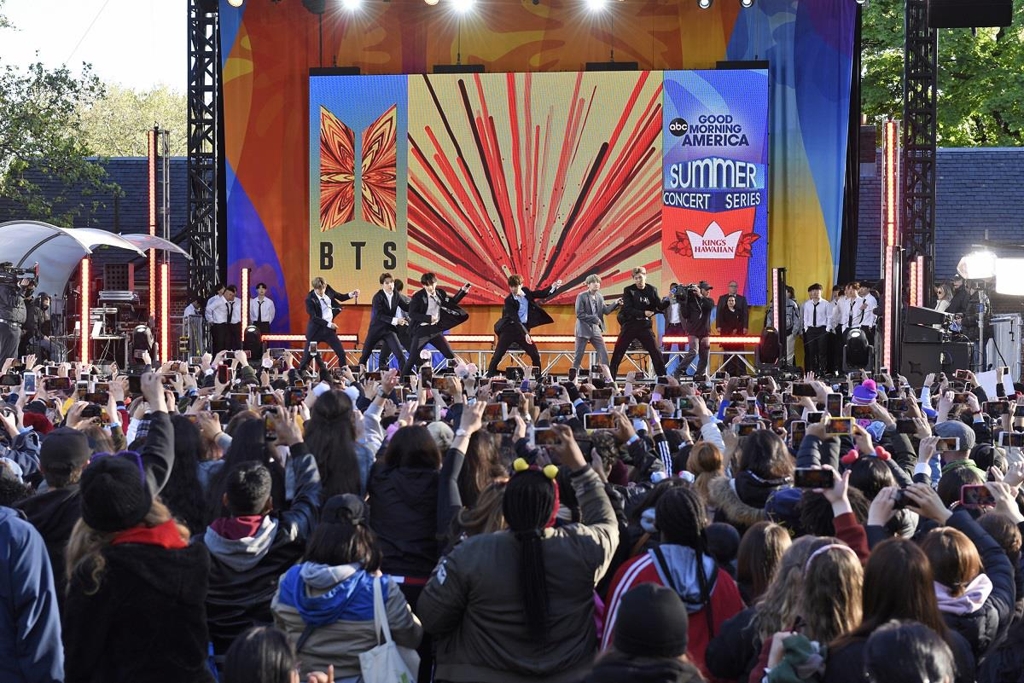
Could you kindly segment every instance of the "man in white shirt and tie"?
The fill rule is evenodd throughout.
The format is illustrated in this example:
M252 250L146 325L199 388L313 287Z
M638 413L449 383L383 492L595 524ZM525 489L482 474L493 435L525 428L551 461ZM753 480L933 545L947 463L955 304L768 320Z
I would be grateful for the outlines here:
M212 341L212 352L215 356L221 350L236 350L241 348L241 340L240 327L241 313L240 302L235 299L237 288L233 285L229 285L224 289L222 294L212 297L207 304L206 318L210 326Z
M250 311L249 318L252 324L260 331L261 335L269 333L271 324L276 316L276 309L273 300L266 297L267 285L261 282L256 285L257 296L250 301Z
M861 284L858 290L858 295L860 300L859 315L859 325L871 341L874 343L874 337L877 320L876 310L878 306L877 299L866 284Z
M827 354L828 348L827 339L832 317L832 304L822 298L823 286L819 283L814 283L808 289L809 299L802 305L805 370L820 375L824 374L827 370L828 361Z

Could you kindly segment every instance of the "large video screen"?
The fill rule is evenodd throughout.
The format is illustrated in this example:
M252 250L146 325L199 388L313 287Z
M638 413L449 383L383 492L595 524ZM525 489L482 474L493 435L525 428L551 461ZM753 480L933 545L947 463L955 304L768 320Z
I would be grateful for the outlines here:
M764 70L722 71L543 73L310 77L310 192L309 259L311 276L322 275L337 288L374 291L384 270L415 283L424 272L434 272L445 287L474 284L466 303L498 304L507 293L506 278L516 272L534 289L561 278L566 283L555 303L571 303L584 278L596 272L608 290L629 283L631 268L644 265L656 285L709 281L718 295L735 279L751 305L764 305L767 262L768 75Z

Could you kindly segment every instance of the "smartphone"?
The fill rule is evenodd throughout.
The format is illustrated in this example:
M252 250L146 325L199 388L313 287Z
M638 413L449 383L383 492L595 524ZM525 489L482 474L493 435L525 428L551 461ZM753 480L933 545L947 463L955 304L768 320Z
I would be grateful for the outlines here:
M614 391L610 388L595 388L592 393L591 398L597 400L611 400Z
M231 376L231 370L230 366L226 365L220 365L217 369L217 381L222 384L226 384L230 382Z
M31 395L36 393L37 389L37 381L36 374L31 371L26 371L23 375L24 387L26 395Z
M937 443L937 450L942 451L960 451L960 441L958 437L945 437L939 439Z
M563 390L561 386L556 384L544 386L543 396L548 399L561 398Z
M514 389L504 389L499 396L499 400L510 408L518 408L520 404L520 397L518 392Z
M834 392L827 393L826 402L826 413L827 411L832 418L837 418L842 416L843 402L843 398L842 394Z
M92 393L87 393L82 399L89 403L104 406L109 402L109 392L94 392Z
M499 421L487 422L485 427L489 432L497 434L508 435L514 434L516 427L516 422L513 420L503 420Z
M674 399L683 397L683 387L680 385L665 385L659 392L664 399Z
M209 404L209 409L213 412L228 412L230 409L230 402L226 399L212 399Z
M616 425L615 416L610 413L585 413L583 421L585 431L592 431L598 429L614 429Z
M968 381L970 380L970 371L962 369L957 369L954 374L954 376L957 380Z
M998 401L987 401L982 404L983 411L995 419L999 419L1005 414L1009 413L1010 407L1009 401L1003 400Z
M917 433L917 426L912 418L900 418L896 420L896 430L898 434L912 435Z
M737 427L737 433L739 437L748 436L761 429L761 425L760 421L746 421L738 423Z
M439 420L439 404L427 404L418 406L414 414L414 420L417 422L433 422Z
M575 410L573 405L569 403L561 403L547 407L552 418L561 417L573 417L575 414Z
M963 404L967 403L967 392L958 392L953 394L952 403L955 404Z
M683 428L684 418L673 418L669 417L667 418L662 418L661 423L663 430L678 430Z
M802 420L795 420L790 423L790 431L793 447L798 450L802 441L806 434L806 422Z
M631 397L625 396L614 396L612 399L612 406L623 406L628 405Z
M792 392L784 392L782 395L782 403L785 405L793 405L797 403L797 397L794 396Z
M994 507L996 503L995 499L991 492L984 484L978 484L974 485L965 485L961 487L960 506L967 508Z
M784 429L785 427L788 416L788 411L782 410L774 410L770 412L770 416L773 428L778 429Z
M677 406L679 411L684 413L692 410L694 405L691 397L686 396L680 397L677 401Z
M818 395L814 386L808 383L800 382L795 382L792 386L792 395L798 397L808 397L813 398Z
M285 393L285 402L287 407L296 407L302 405L305 399L306 393L304 389L296 388L288 388Z
M999 445L1003 447L1011 447L1020 448L1024 447L1024 433L1014 432L1003 432L1000 434Z
M718 372L714 373L713 379L718 380L727 380L727 373L724 371L716 371Z
M824 469L797 468L794 472L794 487L799 488L822 489L829 489L833 488L835 479L833 470Z
M821 422L824 416L824 412L820 411L812 411L805 414L807 424L815 424Z
M826 436L833 436L852 435L853 431L854 421L853 417L832 417L829 422L826 428Z
M872 405L865 405L853 404L851 407L851 417L858 419L873 419L874 415L874 411Z
M363 378L369 380L376 381L380 381L382 378L382 374L379 370L377 371L368 371L363 374Z
M244 393L236 392L229 394L229 398L243 404L247 404L249 399L249 393Z
M272 393L261 393L259 399L259 406L271 406L278 405L278 399L276 395Z
M141 387L141 375L128 375L128 385L129 393L136 396L142 394Z
M910 401L905 398L896 398L898 399L893 399L888 402L887 408L890 413L906 413L910 408Z
M272 416L269 414L264 414L265 441L277 441L277 436L276 429L273 422Z
M433 379L433 369L430 365L425 365L420 368L420 374L419 372L421 386L427 388L431 388Z
M745 399L746 404L746 408L748 412L755 412L757 409L757 401L756 397L749 397Z
M557 432L550 428L534 428L534 445L540 446L555 445L561 444L561 440Z
M486 405L483 416L483 420L490 422L505 421L508 417L508 406L503 402L491 402Z
M1016 418L1020 418L1024 417L1024 405L1015 405L1013 416Z
M631 419L644 419L648 416L649 404L647 403L639 403L637 404L628 406L626 410L626 415Z

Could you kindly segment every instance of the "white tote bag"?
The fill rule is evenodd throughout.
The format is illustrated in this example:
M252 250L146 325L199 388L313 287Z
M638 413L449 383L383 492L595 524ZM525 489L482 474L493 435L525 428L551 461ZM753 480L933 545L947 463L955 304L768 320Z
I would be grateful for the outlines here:
M383 643L366 652L359 655L360 666L364 683L416 683L416 673L419 667L420 657L414 650L396 645L392 638L382 592L381 577L375 577L374 582L374 612L375 632L379 637L383 631Z

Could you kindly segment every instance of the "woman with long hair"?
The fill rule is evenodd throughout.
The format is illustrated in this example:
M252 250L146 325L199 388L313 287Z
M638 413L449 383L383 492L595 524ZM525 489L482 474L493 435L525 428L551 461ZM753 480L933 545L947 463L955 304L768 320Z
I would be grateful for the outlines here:
M127 452L96 457L83 471L80 482L82 518L75 525L67 549L68 591L63 622L67 682L160 681L187 683L206 683L213 680L207 665L208 632L205 606L211 558L203 544L189 545L189 529L174 520L166 506L157 498L167 481L174 462L173 434L159 375L148 373L142 377L142 391L152 410L150 427L142 453Z
M365 495L368 478L374 455L364 448L360 450L356 442L356 430L355 415L350 397L342 391L332 390L323 393L315 401L310 411L310 418L304 425L305 442L311 453L315 456L322 481L324 499L346 493Z
M463 468L458 478L458 486L462 504L467 508L473 508L482 492L494 483L508 478L508 469L502 462L500 450L500 436L481 430L474 433L470 438Z
M330 498L325 505L321 519L308 544L303 562L291 568L281 578L271 606L277 626L285 631L295 645L303 675L334 665L337 683L356 683L360 678L359 655L377 646L377 636L374 621L374 582L379 578L390 630L398 646L417 648L422 636L422 628L392 577L379 573L381 556L374 533L366 526L365 505L356 494L344 494Z
M748 529L741 539L737 556L737 583L745 604L754 605L765 592L773 580L785 553L791 545L792 541L786 529L777 524L765 521L756 524Z
M794 462L783 440L771 430L757 430L740 440L738 464L734 478L718 477L708 484L710 503L717 509L713 521L730 523L742 533L751 525L766 518L764 509L768 499L775 491L791 486Z
M176 518L185 524L192 535L200 534L205 528L205 502L199 482L198 469L201 460L203 448L199 431L195 424L183 415L175 415L170 418L174 434L175 465L160 497Z
M569 478L582 511L583 523L555 527L559 501L556 466L538 470L519 460L506 487L501 507L509 530L467 538L439 563L418 601L417 612L427 630L437 638L437 679L454 683L483 683L514 680L567 681L582 678L592 661L596 636L593 587L607 569L618 541L618 527L614 510L600 479L588 464L567 426L553 425L561 443L547 450L571 470Z
M721 450L713 443L702 440L695 444L691 449L686 462L686 470L695 476L693 487L695 491L700 497L709 518L714 518L715 508L711 503L709 489L710 483L714 478L724 476L724 464Z
M839 683L863 680L861 673L865 666L865 649L870 636L889 621L895 619L916 621L934 631L953 652L957 670L956 683L974 680L974 659L969 645L963 637L947 628L939 609L933 585L934 579L931 566L924 552L914 542L904 539L894 538L882 542L874 548L865 567L862 598L862 619L859 626L834 642L830 647L824 683Z
M952 289L949 284L943 282L935 285L935 294L936 302L933 310L940 312L945 312L952 302L953 296Z

